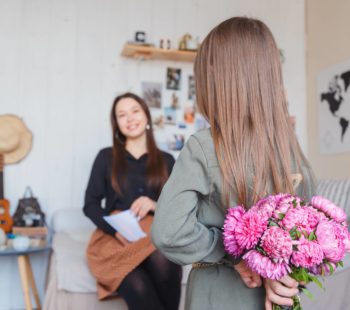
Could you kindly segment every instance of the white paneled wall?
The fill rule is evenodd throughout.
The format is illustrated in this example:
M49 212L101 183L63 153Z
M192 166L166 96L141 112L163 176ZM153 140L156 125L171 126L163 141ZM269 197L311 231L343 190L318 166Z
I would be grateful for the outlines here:
M222 20L235 15L246 15L260 18L270 26L280 47L285 51L286 60L283 69L292 114L297 116L297 131L303 150L307 147L306 134L304 0L285 1L275 0L56 0L0 0L0 114L12 113L21 116L34 134L33 149L27 158L19 164L5 167L5 194L12 204L12 213L26 185L30 185L37 196L46 214L50 217L55 210L68 207L81 208L85 189L93 159L100 148L110 144L109 111L113 98L118 94L128 90L141 93L140 81L165 82L166 67L173 66L182 68L185 82L188 74L192 72L192 64L161 61L141 62L120 57L122 46L128 40L132 40L135 31L145 30L150 41L158 44L160 38L170 38L175 43L186 31L203 39L210 29ZM0 257L0 310L24 308L15 259ZM34 269L42 297L45 275L45 256L34 256ZM171 93L163 87L163 99L169 102ZM181 101L185 100L186 92L182 91L179 95Z

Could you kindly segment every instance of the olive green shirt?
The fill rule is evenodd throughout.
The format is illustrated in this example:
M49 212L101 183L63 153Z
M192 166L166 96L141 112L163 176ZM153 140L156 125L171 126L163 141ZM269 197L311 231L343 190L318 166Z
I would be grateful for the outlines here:
M222 177L209 128L205 129L191 136L179 155L172 172L159 198L152 229L152 238L155 245L171 260L179 264L184 265L199 262L215 263L220 262L224 264L192 269L188 281L185 309L196 310L211 309L215 310L238 309L250 310L264 309L264 303L265 293L263 288L250 289L245 286L237 273L232 266L232 259L225 252L222 237L222 228L225 216L225 209L222 205ZM303 173L305 178L307 192L298 191L299 195L310 198L313 193L314 189L310 171L305 165Z

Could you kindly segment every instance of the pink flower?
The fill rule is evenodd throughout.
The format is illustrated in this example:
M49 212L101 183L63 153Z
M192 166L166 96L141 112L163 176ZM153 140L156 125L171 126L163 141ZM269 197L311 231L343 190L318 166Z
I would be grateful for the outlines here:
M287 230L291 230L294 227L301 231L306 231L308 234L315 229L319 221L319 218L317 214L312 210L311 211L309 207L299 207L301 206L294 208L290 208L281 222L282 226Z
M260 275L264 278L267 278L277 280L288 274L291 270L287 264L283 262L284 263L276 263L271 260L267 257L255 250L250 250L252 251L247 252L243 257L248 267Z
M350 252L350 234L348 230L348 228L346 224L337 224L337 225L339 232L340 235L343 241L345 248L345 252Z
M269 196L265 198L258 201L254 206L250 208L248 212L252 213L256 213L259 214L266 219L270 218L272 215L276 207L276 200L274 196Z
M321 246L315 241L310 241L305 238L304 235L302 235L297 246L297 251L294 251L292 255L291 261L295 266L299 267L303 267L307 268L316 265L320 264L323 260L324 256Z
M309 269L310 272L315 275L322 275L322 268L323 270L323 274L326 275L326 276L331 274L331 269L329 265L331 265L333 268L333 272L337 269L336 264L335 264L331 262L326 263L328 264L315 265L310 268Z
M327 220L328 221L329 219L323 211L318 210L310 205L309 204L308 209L316 218L317 216L318 222L319 222L323 220Z
M343 237L343 241L345 248L345 252L348 253L350 252L350 234L347 226L339 225L340 227L341 233Z
M236 241L235 230L237 223L242 217L245 212L244 208L241 206L237 206L239 207L235 207L229 208L226 217L223 228L224 229L223 236L224 245L226 252L234 256L240 256L243 252L244 248L240 247Z
M318 225L316 230L316 234L317 240L321 247L324 253L324 256L330 261L335 263L343 259L345 252L345 243L348 246L347 242L344 242L344 232L340 226L340 225L335 222L329 221L321 221Z
M322 211L328 215L330 217L336 221L340 223L346 220L346 214L343 209L342 209L327 199L321 196L313 196L311 200L311 205L315 208Z
M257 213L251 212L247 212L237 221L237 225L235 229L235 236L237 243L240 248L249 249L256 246L264 231L266 230L268 221L263 217Z
M288 232L276 226L272 226L266 230L262 237L261 241L261 245L264 250L269 257L276 262L280 262L285 261L287 264L293 250L293 245L292 240Z
M294 202L296 203L296 206L300 206L301 199L299 197L288 194L280 194L276 195L277 206L273 215L274 218L279 219L280 214L286 214L290 207L294 207L293 201Z

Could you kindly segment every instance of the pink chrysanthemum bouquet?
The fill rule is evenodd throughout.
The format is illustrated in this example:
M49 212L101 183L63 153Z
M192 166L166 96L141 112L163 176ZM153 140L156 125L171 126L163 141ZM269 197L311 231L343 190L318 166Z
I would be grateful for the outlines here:
M337 267L342 266L342 260L347 252L350 252L350 236L347 225L345 212L330 201L320 196L314 196L309 203L302 201L299 197L288 194L278 194L269 196L259 201L247 211L241 206L233 207L228 210L223 229L224 246L227 252L236 258L241 257L251 269L264 278L278 280L288 274L297 281L308 283L312 281L323 288L316 275L331 275ZM299 298L294 298L293 309L301 309ZM302 290L310 297L310 292L304 287ZM283 308L274 304L274 310Z

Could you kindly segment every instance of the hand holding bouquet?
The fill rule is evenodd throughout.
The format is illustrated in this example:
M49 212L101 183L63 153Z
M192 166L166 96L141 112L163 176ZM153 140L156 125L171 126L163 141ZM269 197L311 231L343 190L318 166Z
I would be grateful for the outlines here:
M279 280L287 274L298 282L309 283L311 280L323 288L316 275L328 275L333 273L335 269L342 265L342 260L347 252L350 252L350 237L347 225L345 212L330 201L320 196L314 196L309 203L303 201L300 197L287 194L277 194L265 198L259 201L247 211L241 206L233 207L228 210L223 229L224 244L227 252L235 257L242 257L248 267L266 279ZM293 309L301 309L299 298L294 298ZM282 309L279 305L274 305L273 309ZM310 292L303 288L306 295L310 296Z

